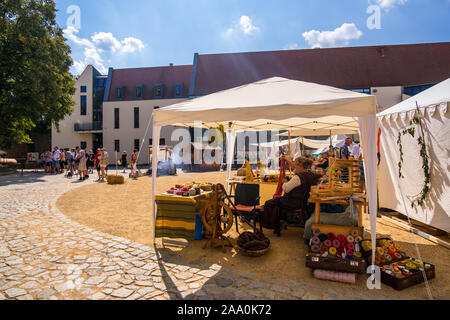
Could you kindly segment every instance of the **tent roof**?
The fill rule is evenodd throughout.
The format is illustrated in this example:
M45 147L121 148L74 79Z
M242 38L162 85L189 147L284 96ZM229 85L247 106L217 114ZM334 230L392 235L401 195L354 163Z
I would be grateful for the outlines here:
M386 110L378 114L379 117L381 117L392 114L411 111L417 109L416 102L417 102L420 108L424 108L438 105L444 103L450 102L450 78L416 95Z
M235 130L254 130L289 129L304 130L305 134L313 135L328 134L330 130L337 134L358 131L358 117L376 114L376 98L373 96L350 91L317 84L274 77L235 88L222 91L202 97L186 101L163 108L154 111L154 126L174 125L196 127L195 123L203 120L203 127L216 127L223 124L226 129L230 122Z

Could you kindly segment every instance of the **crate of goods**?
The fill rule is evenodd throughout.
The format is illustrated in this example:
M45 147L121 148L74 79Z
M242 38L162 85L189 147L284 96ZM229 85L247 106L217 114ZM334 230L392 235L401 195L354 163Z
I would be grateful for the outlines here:
M398 244L396 244L391 238L385 237L383 238L378 238L376 241L376 249L375 264L379 266L388 264L402 260L408 257L407 255ZM371 240L362 240L361 245L362 253L368 263L371 264L372 256L372 244Z
M318 269L335 271L353 273L365 274L367 270L367 264L361 252L361 248L360 243L362 239L355 230L351 234L347 235L340 234L336 235L332 233L322 234L319 229L313 229L313 236L310 242L310 251L306 256L306 266L313 269Z
M381 271L381 282L399 291L424 282L425 281L424 272L428 281L435 278L435 266L429 263L425 263L415 259L409 258L380 267Z

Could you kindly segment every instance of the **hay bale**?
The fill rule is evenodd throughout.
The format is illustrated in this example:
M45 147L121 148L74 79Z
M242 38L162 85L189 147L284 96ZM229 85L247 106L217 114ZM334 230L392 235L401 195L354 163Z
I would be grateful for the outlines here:
M108 175L107 178L107 183L111 185L124 184L125 182L125 180L123 176L121 175Z

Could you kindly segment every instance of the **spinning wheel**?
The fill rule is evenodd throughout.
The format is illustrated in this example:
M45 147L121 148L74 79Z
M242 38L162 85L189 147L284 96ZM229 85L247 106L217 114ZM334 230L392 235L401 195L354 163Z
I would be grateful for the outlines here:
M209 244L216 247L215 242L217 240L221 241L220 245L225 251L225 246L233 246L227 236L223 236L232 228L233 222L233 215L231 210L222 200L226 194L224 186L219 184L214 187L214 191L211 200L203 202L205 205L201 213L201 217L204 227L209 234L210 237L204 247L205 249Z

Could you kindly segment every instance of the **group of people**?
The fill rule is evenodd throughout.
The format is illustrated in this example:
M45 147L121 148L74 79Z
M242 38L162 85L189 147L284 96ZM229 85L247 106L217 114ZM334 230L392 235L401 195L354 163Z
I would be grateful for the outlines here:
M55 146L53 152L49 149L43 152L40 157L42 163L47 174L62 174L66 172L66 177L71 178L75 175L79 176L79 181L81 182L89 179L89 174L92 174L96 168L98 175L98 182L104 182L107 175L107 170L109 163L109 156L107 151L102 148L98 149L96 154L91 149L88 153L79 147L72 149L61 149Z

